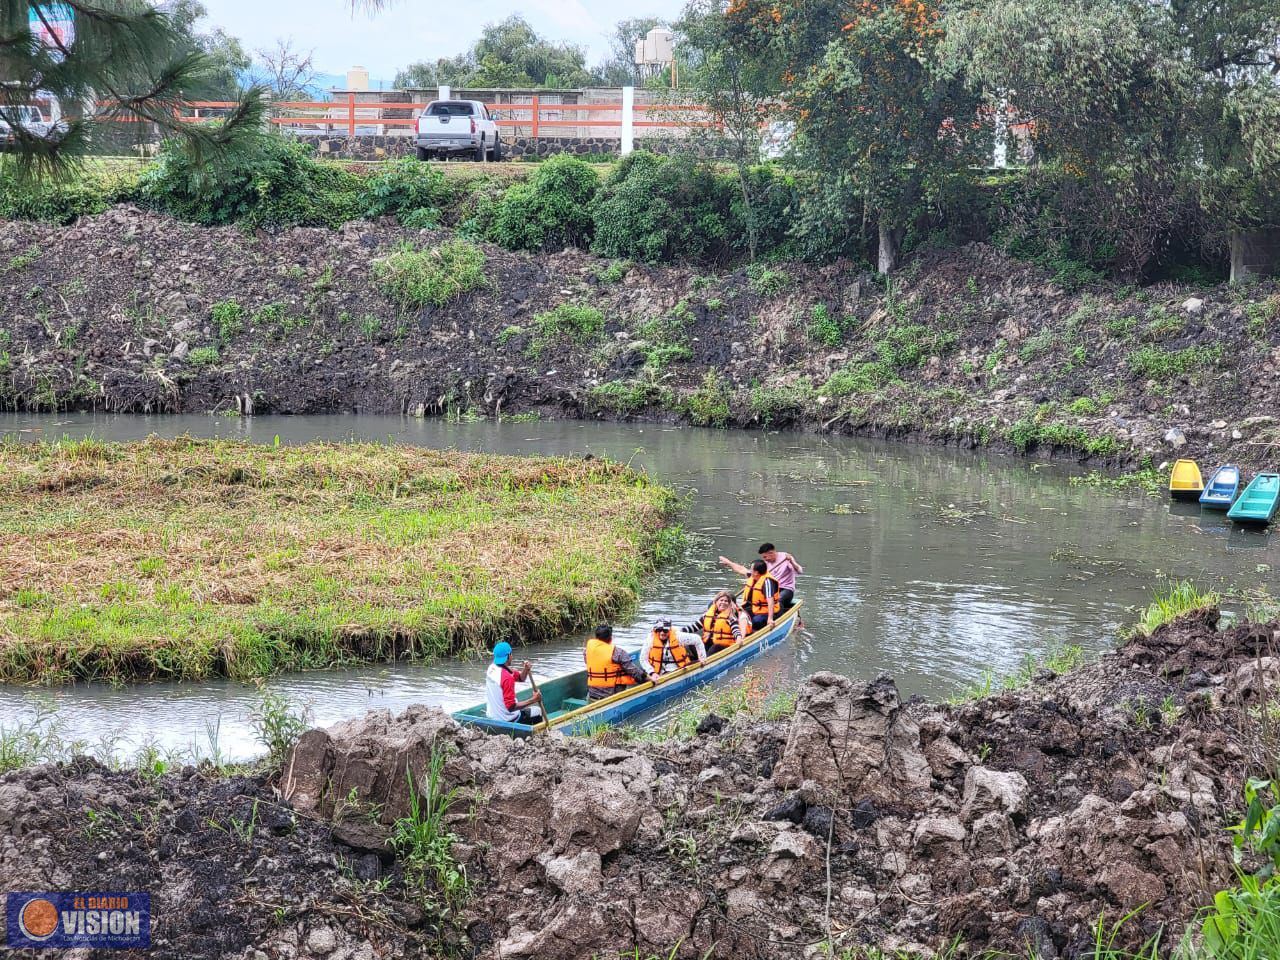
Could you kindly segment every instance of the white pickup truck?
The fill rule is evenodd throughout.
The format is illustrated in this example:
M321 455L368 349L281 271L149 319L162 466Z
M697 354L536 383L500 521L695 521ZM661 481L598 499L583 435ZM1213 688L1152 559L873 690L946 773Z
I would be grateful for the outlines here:
M428 160L434 157L445 157L449 154L465 153L477 161L502 159L502 145L497 125L482 102L469 100L444 100L431 102L417 120L415 140L417 160Z
M47 120L41 110L34 106L20 105L9 109L10 115L24 132L31 136L48 139L53 139L66 132L67 127L64 121ZM15 138L12 126L4 116L0 116L0 147L12 145Z

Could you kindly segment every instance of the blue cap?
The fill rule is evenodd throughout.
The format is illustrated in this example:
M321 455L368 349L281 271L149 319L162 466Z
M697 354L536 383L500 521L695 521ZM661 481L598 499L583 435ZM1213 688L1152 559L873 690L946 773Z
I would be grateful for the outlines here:
M495 664L500 665L506 664L510 658L512 651L512 645L504 641L498 643L493 650L493 660Z

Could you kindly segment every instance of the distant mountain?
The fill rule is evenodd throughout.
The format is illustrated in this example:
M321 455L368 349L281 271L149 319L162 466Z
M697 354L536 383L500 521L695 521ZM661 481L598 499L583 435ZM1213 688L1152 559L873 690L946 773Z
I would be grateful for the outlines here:
M307 89L314 96L325 98L335 89L345 89L347 81L345 72L341 73L318 73L313 82ZM369 85L371 90L393 89L392 78L382 78L371 76Z

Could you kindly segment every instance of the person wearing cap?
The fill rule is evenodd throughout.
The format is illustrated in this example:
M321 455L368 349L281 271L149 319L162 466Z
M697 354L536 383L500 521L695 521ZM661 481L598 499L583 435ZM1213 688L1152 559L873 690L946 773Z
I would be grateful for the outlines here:
M690 664L693 660L685 645L685 635L672 629L672 621L668 618L662 618L655 623L651 633L651 640L648 656L648 661L653 671L660 675L668 669L678 670ZM705 648L697 660L705 659Z
M532 724L541 720L542 716L540 705L542 698L540 692L533 692L529 699L517 700L516 682L528 683L531 675L531 664L526 660L519 672L512 670L509 663L513 646L502 640L493 649L493 661L486 672L486 713L489 718L512 723Z
M658 682L658 674L636 662L628 651L614 644L612 627L606 623L596 628L594 636L587 640L584 653L587 670L588 700L596 700L604 698L645 680Z

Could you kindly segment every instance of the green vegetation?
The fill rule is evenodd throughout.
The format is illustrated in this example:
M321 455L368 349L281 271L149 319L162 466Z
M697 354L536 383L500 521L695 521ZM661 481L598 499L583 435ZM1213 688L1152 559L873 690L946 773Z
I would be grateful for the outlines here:
M721 376L715 371L707 371L701 384L685 401L685 410L691 421L696 425L722 427L727 425L731 411L731 397L728 386Z
M529 349L531 356L539 356L547 345L554 342L567 342L580 345L587 344L601 337L604 333L605 321L603 313L597 308L580 304L564 303L551 310L539 313L533 318L537 334Z
M220 340L225 343L230 341L242 330L245 313L244 308L235 300L226 300L215 303L211 309L211 317L213 324L217 329Z
M609 265L598 272L597 277L602 283L611 284L616 284L622 281L631 268L630 261L622 260L614 260Z
M834 398L871 393L898 380L892 366L882 361L867 361L859 364L847 366L835 372L819 390L821 394Z
M1136 471L1117 475L1105 474L1095 471L1083 476L1073 476L1068 479L1070 484L1117 490L1137 488L1151 495L1160 495L1165 492L1169 476L1148 465Z
M218 346L204 346L191 349L187 355L187 362L192 366L201 367L217 365L221 357Z
M1018 420L1005 431L1005 439L1022 454L1038 447L1047 447L1073 451L1088 457L1109 457L1118 455L1122 447L1116 438L1108 434L1094 435L1081 427L1057 422L1042 422L1036 417Z
M747 273L748 282L752 291L762 297L772 297L785 290L791 285L791 277L781 269L772 268L760 263L755 263L748 266Z
M623 416L633 415L653 406L664 407L670 405L672 398L671 391L651 381L642 380L631 382L613 381L595 386L588 393L590 404L593 409Z
M1171 351L1157 346L1145 346L1129 354L1126 360L1134 376L1147 378L1160 383L1166 383L1178 377L1184 377L1197 370L1217 364L1222 358L1222 347L1199 345Z
M1052 649L1042 656L1025 654L1019 668L1012 673L998 677L993 670L985 670L981 681L968 686L948 699L948 704L957 705L989 696L996 691L1021 689L1031 684L1041 670L1048 670L1059 675L1069 672L1081 666L1085 661L1084 649L1077 645L1062 645Z
M1274 295L1266 299L1250 303L1245 307L1246 323L1246 329L1249 335L1255 339L1264 340L1273 326L1280 317L1280 295Z
M94 441L0 445L0 561L12 589L0 603L0 681L60 683L71 679L196 678L222 673L242 679L295 669L406 655L427 656L504 639L531 640L608 617L628 607L651 564L672 495L636 473L607 462L489 457L366 444L261 447L244 443L155 439L118 446Z
M528 180L512 185L497 203L486 231L487 238L510 249L535 251L558 250L568 246L588 246L593 230L591 204L599 187L599 178L592 166L569 154L558 154L541 163Z
M944 356L953 349L958 341L957 333L919 324L903 324L889 328L874 345L877 354L884 363L895 369L905 369L920 366L931 356Z
M1217 607L1222 599L1215 591L1200 592L1189 579L1170 583L1165 589L1154 592L1152 601L1141 614L1131 633L1139 635L1149 635L1161 626L1187 613Z
M697 726L710 713L729 720L738 717L772 721L788 719L795 711L797 696L793 690L772 689L764 676L749 666L736 682L704 688L686 702L661 728L650 728L630 726L610 729L600 735L606 739L617 736L629 742L660 742L670 740L687 740L695 735Z
M300 708L286 696L261 687L259 701L250 715L250 723L256 738L267 749L267 764L274 767L281 765L296 742L310 726L309 711Z
M430 165L421 163L412 158L403 158L380 166L375 174L367 179L362 186L361 203L363 216L371 218L390 215L395 216L403 225L418 228L438 226L440 209L448 203L454 191L441 171Z
M392 253L373 262L373 275L379 286L386 295L405 309L443 306L462 294L486 285L484 253L477 245L461 239L453 239L422 251L406 243Z
M750 393L748 407L751 417L766 427L793 423L803 418L812 406L816 395L811 382L806 378L802 378L793 383L774 386L756 386Z
M651 374L659 374L673 364L692 360L693 354L687 343L687 329L695 318L687 301L682 299L667 313L643 321L636 328L637 344L644 352L646 370Z
M457 798L457 789L445 789L443 774L446 757L443 749L433 748L427 766L425 778L415 783L411 768L407 773L410 809L408 816L397 820L393 825L390 842L393 849L405 864L407 879L418 888L424 898L431 899L437 894L442 898L444 909L455 909L464 903L469 891L469 882L464 869L454 856L453 847L461 838L448 829L445 819Z
M1253 872L1240 872L1238 886L1216 893L1212 907L1205 914L1200 927L1205 951L1212 960L1260 960L1280 955L1280 880L1276 877L1280 864L1280 784L1275 780L1250 777L1244 787L1245 814L1242 821L1231 828L1237 867L1242 864L1246 853L1261 860L1261 866Z
M844 318L834 317L828 307L824 304L815 304L810 310L809 322L807 328L807 335L812 342L823 345L833 347L839 346L844 340L846 322Z

